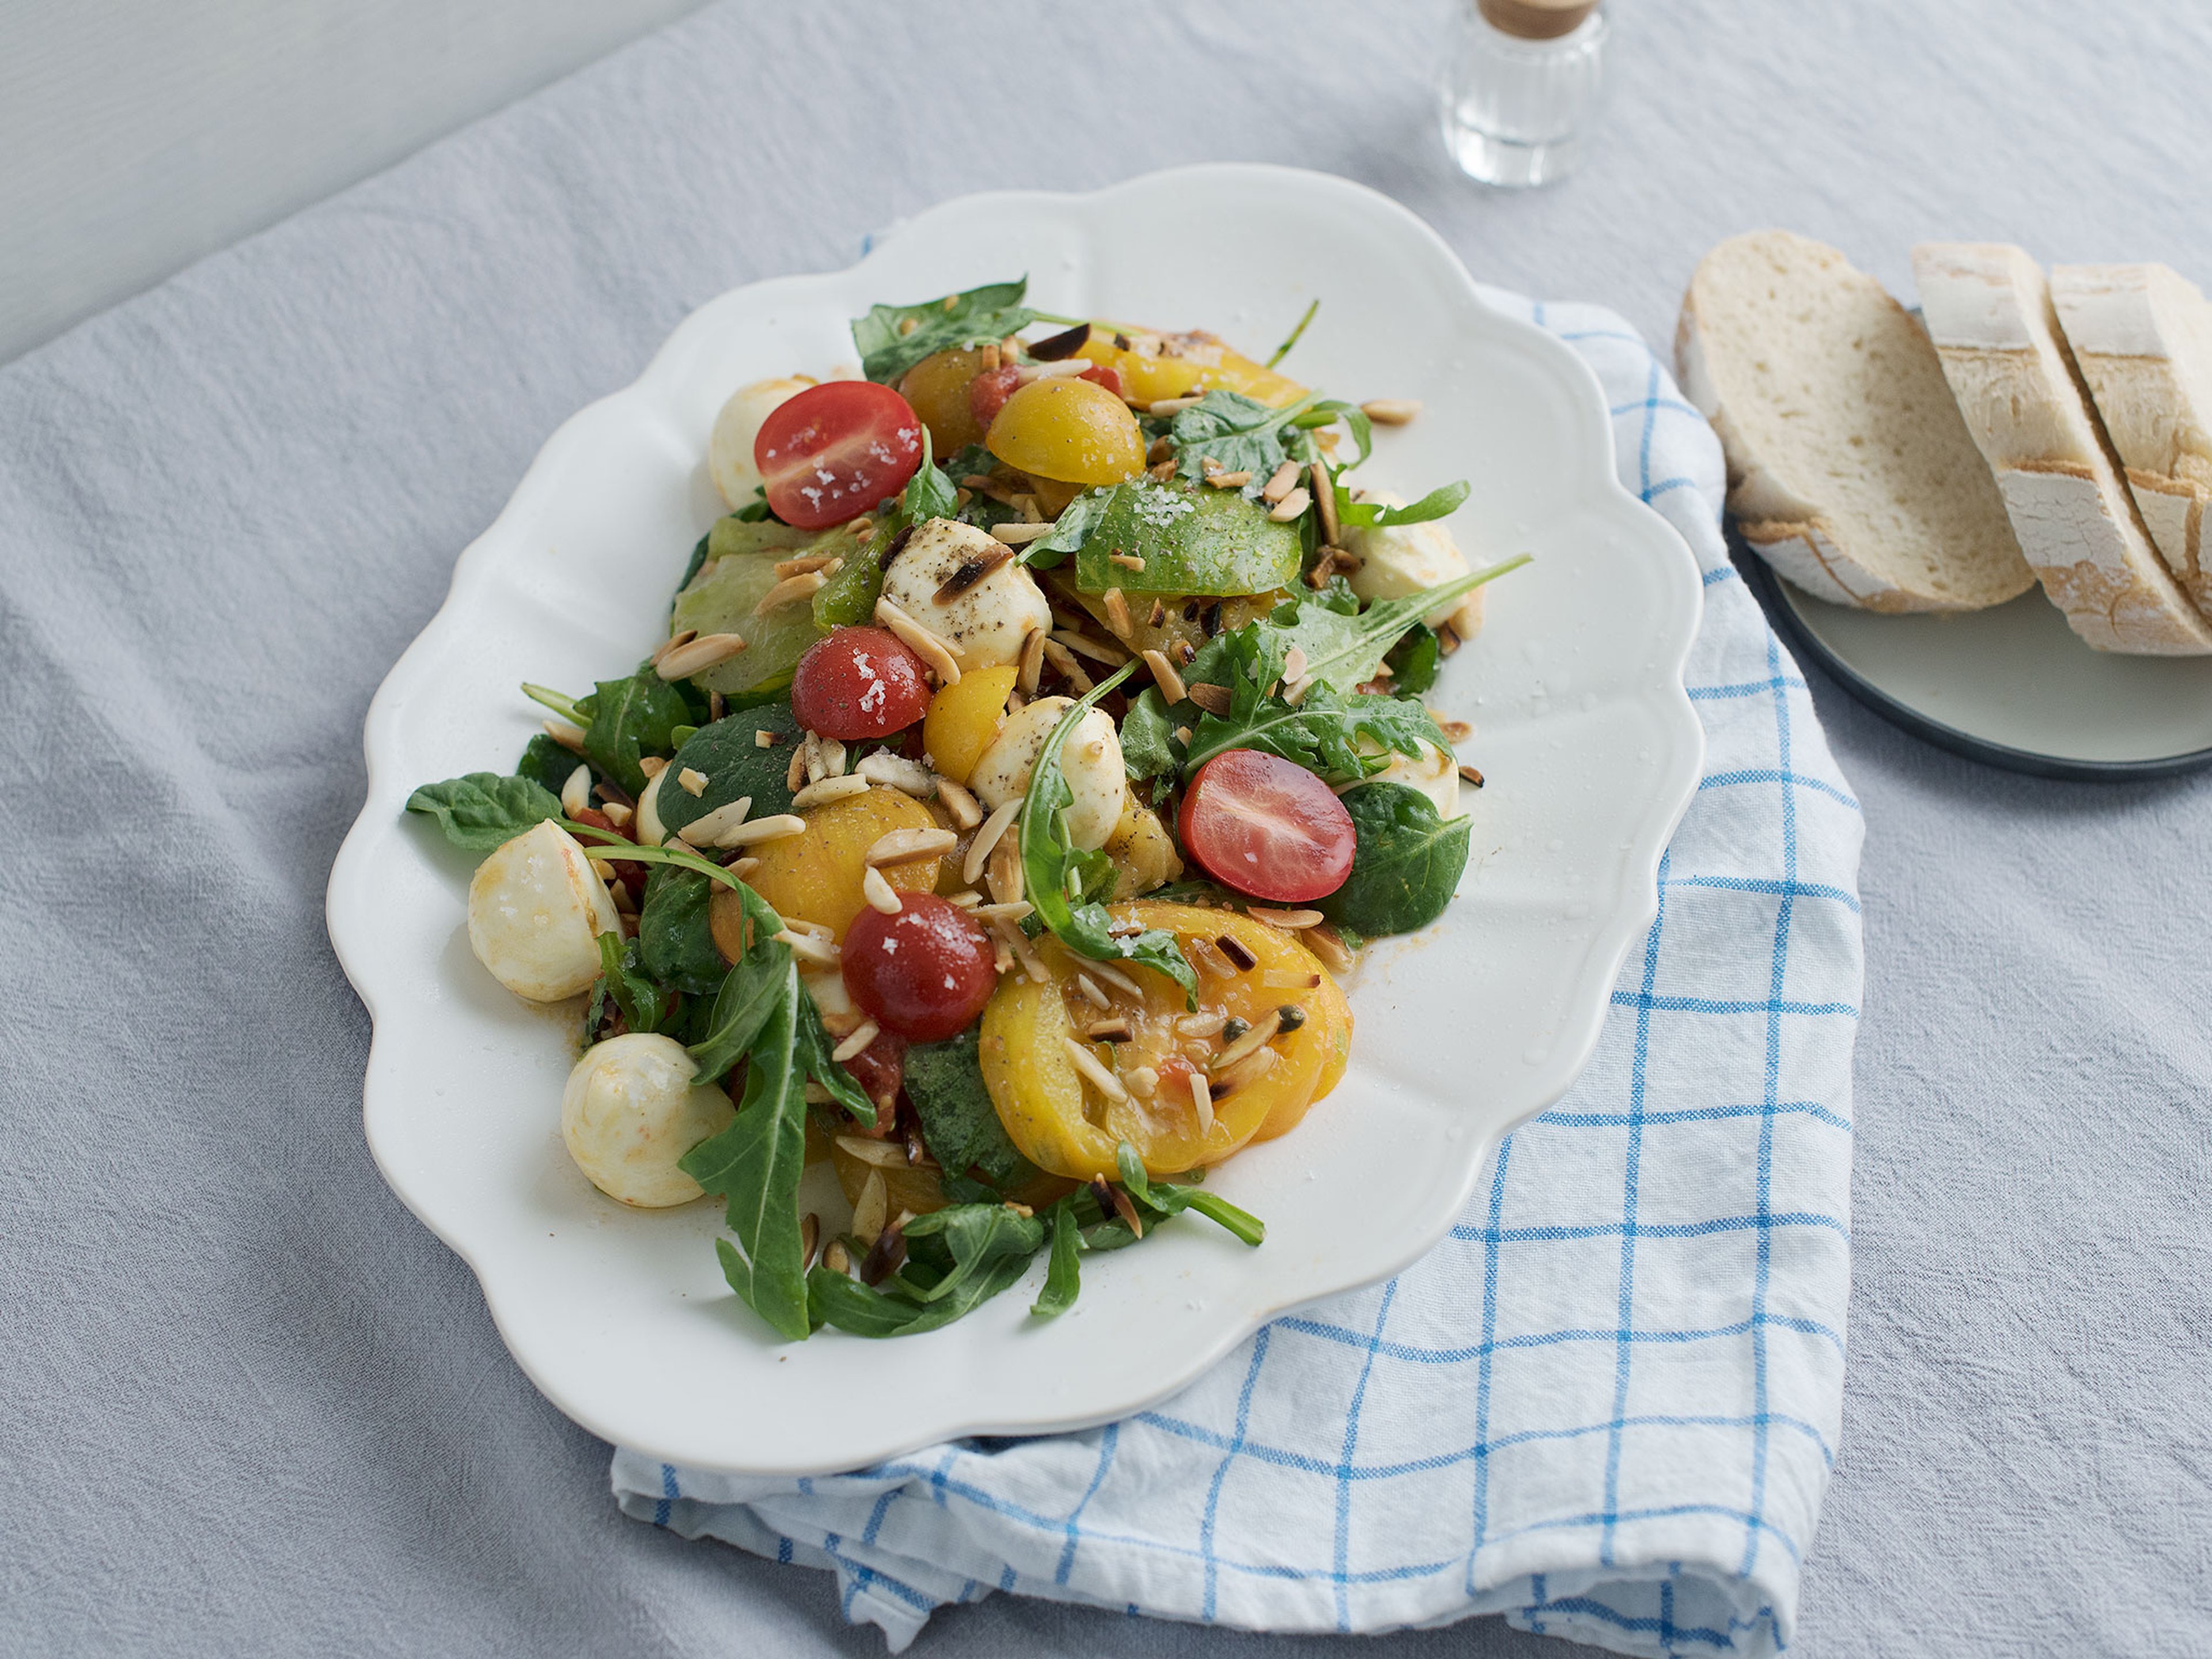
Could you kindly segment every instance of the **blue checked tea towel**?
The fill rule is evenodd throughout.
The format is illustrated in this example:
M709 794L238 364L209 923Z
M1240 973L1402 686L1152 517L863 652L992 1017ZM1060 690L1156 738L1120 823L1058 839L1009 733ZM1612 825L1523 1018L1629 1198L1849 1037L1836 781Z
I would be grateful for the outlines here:
M1861 987L1860 811L1827 751L1803 682L1729 562L1719 526L1724 471L1717 441L1641 339L1613 313L1485 292L1491 305L1556 332L1595 368L1611 404L1621 478L1682 532L1703 568L1707 608L1686 679L1707 732L1706 775L1660 867L1659 918L1625 966L1595 1057L1564 1099L1504 1142L1487 1188L1437 1249L1391 1282L1275 1321L1179 1397L1113 1425L1059 1437L950 1443L838 1477L771 1480L688 1472L617 1450L611 1479L629 1516L837 1574L846 1617L880 1625L898 1652L939 1607L1004 1590L1249 1630L1371 1632L1502 1612L1515 1625L1637 1655L1768 1654L1785 1645L1838 1433L1848 1285L1850 1060Z

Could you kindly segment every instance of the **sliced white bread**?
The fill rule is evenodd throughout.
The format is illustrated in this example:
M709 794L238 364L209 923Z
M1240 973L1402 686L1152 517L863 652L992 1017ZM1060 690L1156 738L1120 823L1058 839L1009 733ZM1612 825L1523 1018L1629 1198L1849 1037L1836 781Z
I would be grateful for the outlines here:
M2205 567L2202 541L2205 506L2212 498L2212 307L2197 287L2161 264L2056 266L2051 275L2051 295L2060 322L2117 454L2146 528L2165 561L2203 612L2212 616L2212 574Z
M2148 538L2061 333L2042 270L2021 248L1998 244L1923 244L1912 253L1924 319L1957 402L1998 484L2021 550L2049 595L2079 635L2098 649L2141 654L2212 653L2212 629L2174 580Z
M1729 471L1728 504L1742 537L1792 584L1824 600L1881 611L1977 610L2011 599L2034 585L1995 484L1954 401L1934 349L1920 325L1882 288L1830 246L1784 231L1738 235L1711 250L1699 264L1686 296L1675 339L1678 371L1687 398L1710 419L1723 441Z

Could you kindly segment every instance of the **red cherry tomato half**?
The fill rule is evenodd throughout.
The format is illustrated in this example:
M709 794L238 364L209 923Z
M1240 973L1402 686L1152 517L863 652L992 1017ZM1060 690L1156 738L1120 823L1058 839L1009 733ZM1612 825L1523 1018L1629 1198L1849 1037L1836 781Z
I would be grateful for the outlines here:
M970 411L978 425L987 433L1000 410L1020 384L1019 370L1012 365L980 374L969 383L969 394Z
M1202 765L1186 792L1177 820L1183 850L1224 884L1255 897L1279 903L1308 902L1336 891L1350 873L1357 840L1349 812L1320 777L1290 761L1257 750L1231 749Z
M832 381L810 387L778 405L763 422L754 445L754 461L764 482L769 504L781 520L799 528L820 529L854 519L902 489L920 467L922 422L905 399L890 386L863 381Z
M996 987L994 954L981 927L961 908L932 894L901 891L901 910L888 915L872 908L863 908L848 929L842 948L842 972L845 985L856 1003L886 1029L915 1042L936 1042L955 1035L976 1020Z
M866 626L839 627L807 649L795 668L791 693L793 713L803 727L843 742L884 738L922 719L932 696L921 659L888 630Z
M1094 365L1081 374L1079 378L1100 385L1115 397L1125 397L1124 386L1121 375L1117 368L1104 365Z

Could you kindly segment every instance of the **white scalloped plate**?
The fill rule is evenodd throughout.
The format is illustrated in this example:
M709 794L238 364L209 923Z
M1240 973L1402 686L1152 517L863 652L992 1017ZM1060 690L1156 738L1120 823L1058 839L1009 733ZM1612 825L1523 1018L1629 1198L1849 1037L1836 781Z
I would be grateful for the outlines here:
M386 679L367 718L368 800L334 866L327 902L332 943L375 1024L365 1085L365 1132L385 1178L414 1212L471 1265L508 1348L546 1396L591 1431L658 1458L701 1468L787 1475L854 1467L951 1437L1072 1429L1121 1416L1176 1391L1273 1315L1393 1274L1430 1249L1462 1210L1502 1134L1563 1094L1594 1048L1620 963L1655 912L1656 861L1698 780L1703 741L1680 678L1702 603L1695 562L1674 532L1619 486L1599 383L1565 345L1483 307L1461 264L1429 228L1384 197L1333 177L1264 167L1211 166L1153 174L1089 197L1004 192L951 201L899 226L851 270L762 283L722 295L686 319L635 385L579 412L551 436L497 521L460 557L448 601ZM1376 951L1352 991L1358 1026L1349 1075L1296 1132L1224 1165L1213 1185L1268 1223L1260 1249L1186 1219L1138 1249L1089 1260L1077 1309L1049 1324L1029 1320L1030 1281L944 1331L883 1345L832 1332L781 1345L726 1289L715 1260L716 1206L635 1212L597 1195L564 1155L557 1103L575 1051L574 1008L535 1009L507 994L472 960L464 930L468 862L402 810L417 783L511 763L534 726L520 681L578 687L635 663L657 637L689 549L720 509L702 464L708 432L723 398L748 380L852 361L847 322L877 301L909 301L1026 270L1040 308L1206 327L1264 353L1316 295L1324 303L1287 368L1337 396L1422 398L1419 421L1381 434L1369 477L1412 492L1465 475L1474 487L1452 527L1476 561L1527 550L1536 562L1491 589L1487 631L1449 663L1431 699L1476 726L1463 751L1491 780L1469 799L1476 847L1458 899L1438 926Z

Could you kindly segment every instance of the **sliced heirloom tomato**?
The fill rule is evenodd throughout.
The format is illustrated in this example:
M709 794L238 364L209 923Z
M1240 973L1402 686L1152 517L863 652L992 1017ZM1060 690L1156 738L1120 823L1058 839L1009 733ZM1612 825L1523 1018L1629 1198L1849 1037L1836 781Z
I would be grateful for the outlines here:
M1289 933L1227 910L1139 901L1110 908L1115 921L1172 931L1188 953L1214 952L1233 967L1248 957L1253 964L1227 978L1200 972L1196 1015L1186 1008L1181 989L1160 974L1125 963L1119 969L1139 985L1140 999L1115 989L1103 1011L1081 991L1077 976L1096 967L1048 939L1037 947L1050 976L1042 984L1018 972L1005 977L983 1014L979 1060L994 1105L1016 1148L1041 1169L1076 1180L1115 1176L1118 1144L1128 1142L1152 1176L1169 1176L1221 1161L1260 1135L1287 1130L1340 1074L1352 1023L1348 1007L1322 965ZM1276 1058L1244 1080L1215 1085L1208 1123L1196 1104L1188 1079L1224 1047L1220 1036L1188 1036L1181 1028L1218 1015L1256 1026L1288 1006L1304 1018L1264 1045ZM1121 1079L1137 1076L1139 1086L1118 1099L1079 1068L1066 1045L1085 1044L1101 1067ZM1127 1023L1128 1036L1111 1042L1085 1035L1118 1018ZM1157 1074L1147 1099L1139 1067Z
M781 404L766 416L755 440L754 457L770 507L785 523L805 529L819 529L853 520L902 489L921 466L922 423L911 405L893 388L865 381L832 381L811 387Z
M1291 761L1260 750L1237 749L1225 751L1199 768L1179 809L1177 830L1185 854L1227 887L1274 903L1304 903L1336 891L1350 874L1357 838L1348 811L1319 776Z

